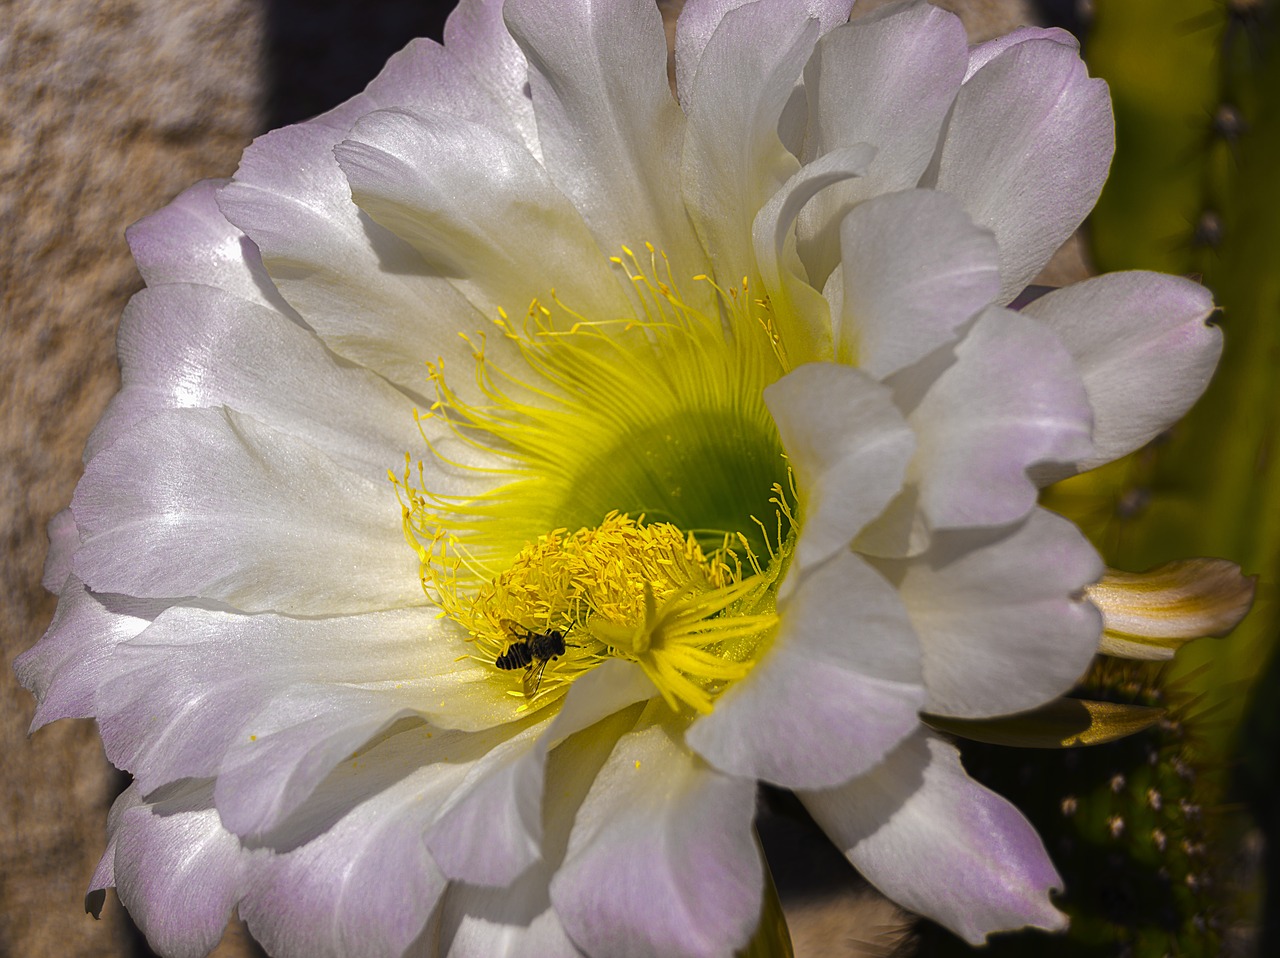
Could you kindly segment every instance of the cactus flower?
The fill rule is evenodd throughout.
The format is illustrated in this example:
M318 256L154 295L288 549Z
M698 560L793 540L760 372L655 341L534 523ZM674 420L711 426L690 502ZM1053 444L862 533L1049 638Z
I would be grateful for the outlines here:
M885 894L976 943L1004 928L1064 925L1049 896L1061 881L1032 828L1011 804L967 778L954 747L919 716L983 719L1031 710L1069 691L1100 646L1104 619L1083 591L1105 571L1074 525L1037 507L1038 482L1106 462L1143 444L1183 413L1204 388L1221 348L1207 292L1190 281L1143 272L1106 276L1008 308L1099 196L1113 147L1110 101L1065 33L1030 29L970 49L957 18L925 3L898 4L848 24L851 0L688 0L675 31L673 94L662 22L652 0L462 0L440 44L412 43L358 96L323 116L258 138L230 181L197 185L128 232L146 287L129 303L119 335L124 384L92 436L72 506L53 522L46 581L61 599L50 631L16 666L39 700L34 726L71 715L97 718L109 759L134 779L115 805L91 900L112 885L160 954L197 957L215 946L233 909L273 956L726 956L745 946L758 922L766 878L752 827L758 781L795 791L845 855Z

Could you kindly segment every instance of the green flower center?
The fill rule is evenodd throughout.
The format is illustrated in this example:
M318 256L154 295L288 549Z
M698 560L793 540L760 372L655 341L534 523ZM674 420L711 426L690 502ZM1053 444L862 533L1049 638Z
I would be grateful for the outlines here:
M632 253L611 261L628 276L634 295L634 315L594 320L575 314L552 294L550 306L535 300L520 325L501 313L495 324L523 361L520 369L499 369L487 358L483 337L471 340L481 401L466 402L447 383L441 363L429 368L438 399L423 416L440 420L454 438L481 452L488 466L462 466L428 443L442 467L485 474L487 492L464 499L432 492L423 463L396 478L407 538L419 554L423 587L445 614L462 624L475 645L474 657L488 662L526 706L551 699L578 676L611 656L638 662L672 707L709 711L717 692L746 673L775 622L773 589L790 548L793 524L789 474L775 425L763 401L763 389L786 371L766 303L750 300L744 289L707 297L711 310L689 306L651 248L647 270Z

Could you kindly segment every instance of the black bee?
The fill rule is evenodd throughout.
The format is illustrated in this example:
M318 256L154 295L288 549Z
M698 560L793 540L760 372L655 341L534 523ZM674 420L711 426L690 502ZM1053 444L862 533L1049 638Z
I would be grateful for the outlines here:
M524 683L526 697L531 698L537 693L547 664L563 655L566 650L565 634L568 630L551 629L541 632L535 632L503 619L502 626L512 638L512 642L503 653L496 658L495 667L505 671L512 671L521 668L525 669Z

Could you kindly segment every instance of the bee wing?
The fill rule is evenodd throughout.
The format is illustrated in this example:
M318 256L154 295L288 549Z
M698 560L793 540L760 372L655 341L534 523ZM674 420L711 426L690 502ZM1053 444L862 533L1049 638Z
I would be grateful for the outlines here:
M526 698L531 699L535 697L540 687L549 660L541 659L531 664L525 672L523 682L523 690Z

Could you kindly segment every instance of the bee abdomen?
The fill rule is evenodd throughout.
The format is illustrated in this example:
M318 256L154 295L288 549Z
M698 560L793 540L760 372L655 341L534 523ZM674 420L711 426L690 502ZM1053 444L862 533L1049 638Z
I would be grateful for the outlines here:
M533 661L533 655L528 641L516 641L506 651L495 660L495 664L498 669L509 671L528 667Z

